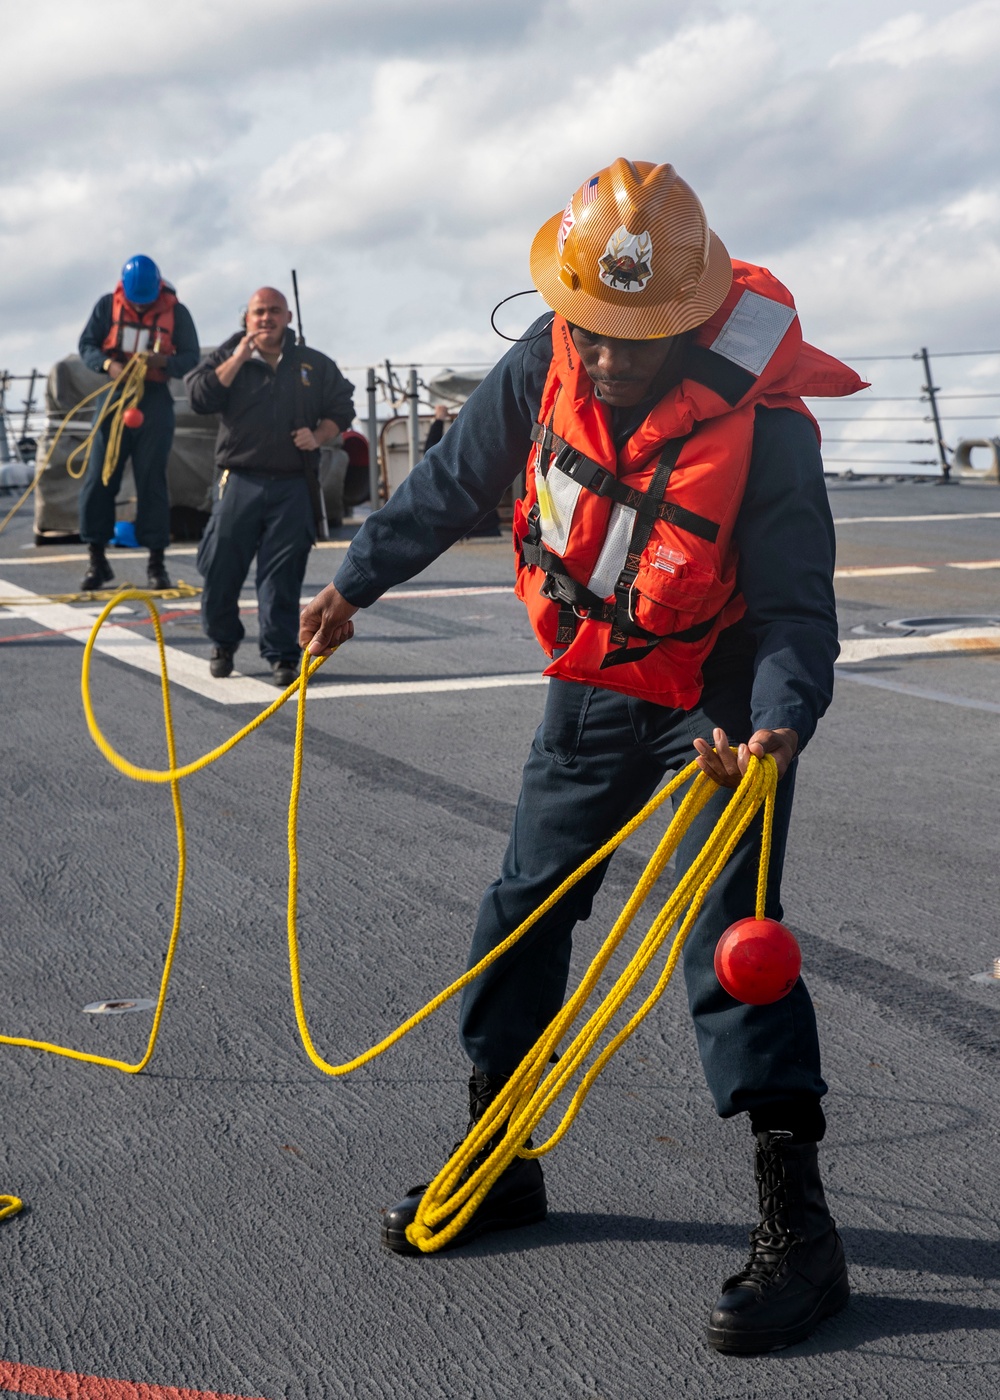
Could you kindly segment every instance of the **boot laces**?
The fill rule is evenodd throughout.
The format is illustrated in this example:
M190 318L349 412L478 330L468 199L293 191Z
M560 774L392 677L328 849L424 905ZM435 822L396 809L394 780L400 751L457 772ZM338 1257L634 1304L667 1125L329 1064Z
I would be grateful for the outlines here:
M801 1242L800 1237L789 1229L786 1222L789 1203L789 1187L779 1147L770 1145L758 1149L755 1176L758 1187L761 1217L760 1224L750 1232L750 1254L746 1268L730 1282L730 1287L745 1286L760 1290L773 1280L791 1249Z
M507 1076L490 1076L475 1070L469 1081L469 1094L470 1128L481 1118L507 1081Z

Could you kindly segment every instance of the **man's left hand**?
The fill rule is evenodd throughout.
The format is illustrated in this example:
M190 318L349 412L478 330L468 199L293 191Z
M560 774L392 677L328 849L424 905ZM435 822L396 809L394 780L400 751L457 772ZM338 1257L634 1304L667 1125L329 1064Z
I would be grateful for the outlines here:
M168 358L165 354L159 353L149 353L147 356L147 367L157 371L162 372L166 370Z
M305 426L294 431L292 435L295 446L302 451L314 451L319 449L320 445L313 431Z
M737 752L733 754L726 731L717 727L713 731L714 749L701 737L694 740L698 767L721 786L736 789L748 768L750 755L760 758L769 753L775 758L779 780L783 777L798 748L798 736L796 731L787 728L757 730L746 744L740 744Z

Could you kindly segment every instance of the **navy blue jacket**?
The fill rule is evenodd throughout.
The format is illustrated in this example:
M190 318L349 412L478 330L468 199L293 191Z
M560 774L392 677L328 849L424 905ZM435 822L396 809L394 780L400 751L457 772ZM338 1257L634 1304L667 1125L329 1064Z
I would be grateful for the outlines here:
M747 485L734 533L740 557L738 582L748 607L744 619L721 634L708 664L732 650L753 667L752 722L755 728L792 728L807 743L833 694L833 664L839 650L833 579L835 536L815 430L806 418L792 409L759 409L756 413L753 450ZM472 528L524 468L551 358L551 338L546 334L513 347L474 392L441 442L432 448L379 511L370 515L354 540L334 581L347 601L362 608L376 601L386 590L413 577ZM633 408L613 410L612 427L616 440L622 443L650 412L658 395Z
M262 358L253 358L242 364L229 388L221 383L215 369L229 358L245 334L239 331L211 353L187 376L186 386L190 403L196 413L218 413L221 421L216 447L216 463L220 469L302 473L304 455L294 444L292 434L299 427L315 428L322 418L332 420L343 432L354 420L353 385L345 378L334 361L311 346L297 346L294 333L287 329L281 357L275 370Z
M85 364L94 371L100 372L109 353L102 346L112 326L113 292L99 298L79 339L79 353ZM174 309L174 322L173 339L177 353L167 358L166 371L170 378L181 378L198 363L200 352L196 329L192 318L185 306L178 302ZM144 389L166 388L148 381Z

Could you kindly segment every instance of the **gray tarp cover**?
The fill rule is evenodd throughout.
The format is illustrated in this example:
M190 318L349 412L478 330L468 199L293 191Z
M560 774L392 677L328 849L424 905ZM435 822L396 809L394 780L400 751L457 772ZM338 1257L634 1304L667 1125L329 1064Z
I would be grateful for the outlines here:
M175 408L175 432L167 469L167 481L171 505L210 511L217 474L214 465L214 448L218 425L216 415L196 415L189 406L182 379L168 381ZM91 426L93 417L90 405L63 430L54 454L40 477L35 495L35 532L75 533L78 529L78 501L80 482L67 474L66 462L73 449L83 442ZM105 376L90 370L75 353L56 363L49 372L46 387L46 424L38 445L38 459L43 461L64 417L86 396L107 382ZM347 463L346 453L336 445L322 451L320 470L328 516L333 523L343 517L343 486ZM123 521L135 518L135 486L130 464L124 472L117 500L117 517ZM74 470L79 471L81 460L74 461Z
M428 383L428 396L432 404L446 404L451 407L464 404L489 371L487 369L466 371L462 373L450 370L445 370L434 376Z
M214 447L217 425L216 417L195 415L189 407L181 379L168 382L175 403L176 427L167 472L171 504L209 510L214 477ZM67 427L40 478L35 495L35 532L75 533L78 528L78 501L80 482L66 474L66 461L73 449L83 442L93 421L89 404ZM84 397L107 382L105 376L92 372L75 353L56 363L49 372L46 387L46 423L38 446L39 460L44 460L64 417ZM119 492L117 508L118 519L134 519L135 487L130 465L126 467ZM75 460L74 469L79 471L80 459Z

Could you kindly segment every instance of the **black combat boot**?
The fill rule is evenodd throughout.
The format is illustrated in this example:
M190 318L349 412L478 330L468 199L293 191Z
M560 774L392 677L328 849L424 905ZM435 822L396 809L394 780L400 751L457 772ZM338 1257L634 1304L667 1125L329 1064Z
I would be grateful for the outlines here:
M210 659L210 674L215 678L225 678L231 675L233 668L234 649L220 645L214 645Z
M446 1248L461 1245L486 1232L528 1225L545 1219L547 1207L543 1176L538 1160L516 1157L491 1188L476 1212ZM381 1231L382 1242L396 1253L413 1255L421 1253L406 1237L406 1228L414 1219L421 1199L428 1186L424 1184L412 1188L401 1202L384 1213ZM475 1069L469 1081L469 1131L477 1123L506 1084L508 1077L492 1077ZM498 1133L473 1162L470 1171L479 1166L503 1133Z
M803 1341L823 1319L841 1310L849 1299L849 1284L841 1241L828 1210L819 1174L816 1143L794 1143L791 1132L761 1131L756 1134L755 1169L762 1221L750 1234L751 1254L745 1270L723 1283L722 1296L712 1312L707 1331L708 1343L718 1351L746 1355L767 1352Z
M272 661L271 665L274 684L282 689L286 689L299 675L299 664L297 658L293 660L280 660Z
M165 567L164 550L160 549L150 549L147 567L147 581L149 589L155 591L171 589L172 584Z
M104 584L112 580L114 575L105 553L105 548L104 544L90 543L88 547L89 551L89 567L81 584L81 592L87 592L94 591L102 588Z

